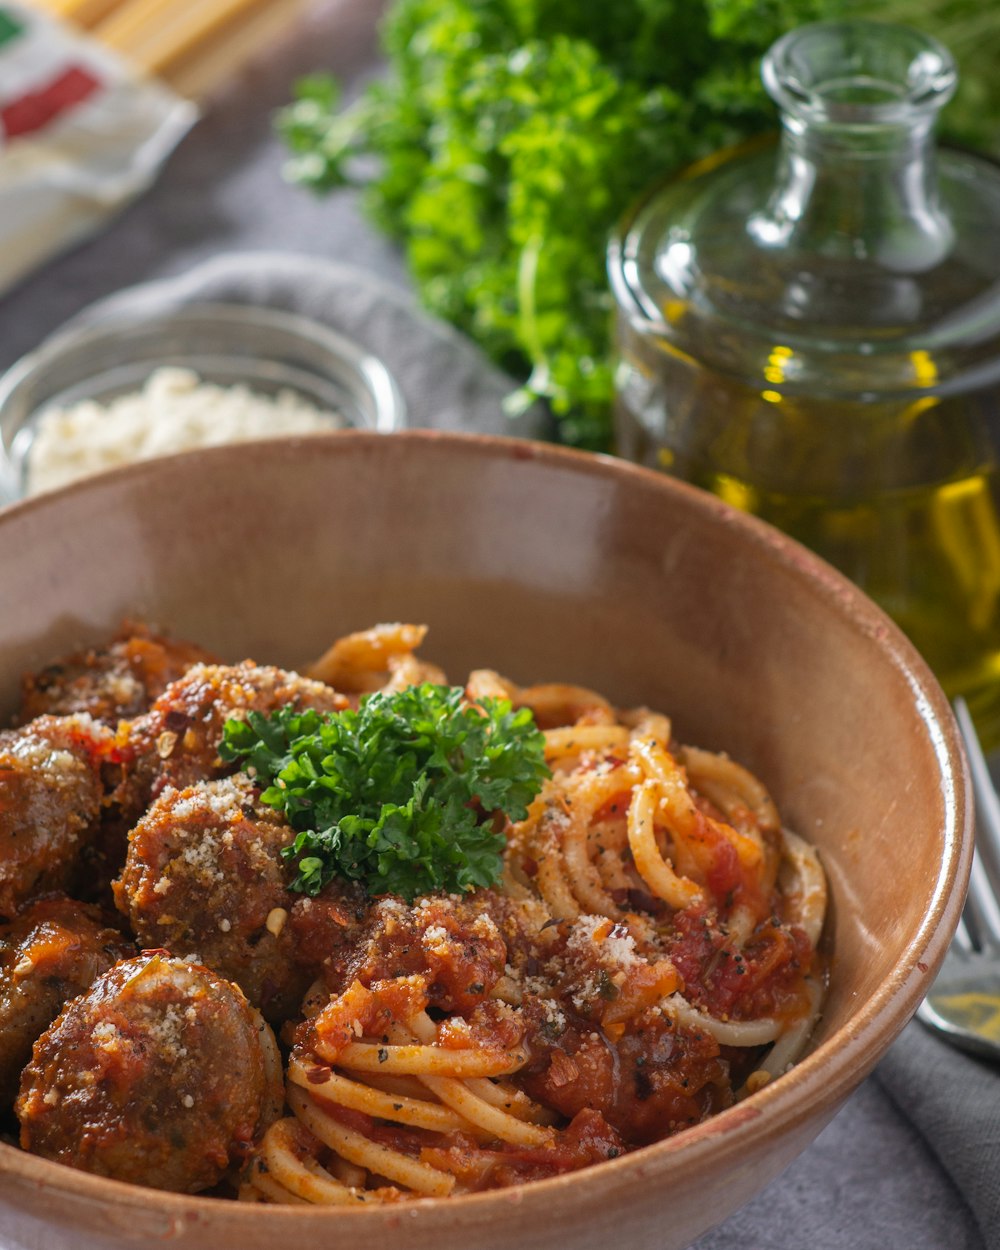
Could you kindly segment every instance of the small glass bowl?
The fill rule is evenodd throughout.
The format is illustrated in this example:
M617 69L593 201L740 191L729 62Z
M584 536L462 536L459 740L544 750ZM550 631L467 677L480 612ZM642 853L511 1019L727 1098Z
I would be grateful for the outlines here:
M242 304L197 303L138 317L124 308L70 323L12 366L0 380L0 504L29 494L30 453L37 421L48 410L90 400L105 404L122 395L139 391L153 372L162 366L190 368L205 382L224 386L243 384L266 396L289 389L322 411L331 413L331 428L357 428L389 433L406 425L405 402L395 380L382 361L320 323L287 311Z

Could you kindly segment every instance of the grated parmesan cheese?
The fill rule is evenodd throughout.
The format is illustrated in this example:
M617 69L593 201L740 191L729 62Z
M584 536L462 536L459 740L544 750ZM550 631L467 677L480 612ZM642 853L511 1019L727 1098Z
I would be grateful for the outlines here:
M620 925L610 926L606 918L593 915L582 915L574 923L568 942L568 949L584 952L592 945L604 966L628 969L640 961L635 946L634 938ZM610 928L606 934L601 933L604 928Z
M340 415L319 410L290 389L271 396L256 392L245 385L221 386L203 382L195 371L177 367L161 367L152 373L141 390L118 397L105 406L92 400L45 412L38 421L28 460L28 494L53 489L81 477L135 461L188 450L286 434L310 434L342 426Z
M199 842L184 846L179 857L205 881L223 881L225 875L218 866L219 851L218 843L209 831L204 831Z
M176 1061L186 1057L188 1053L187 1048L182 1045L184 1027L179 1007L170 1003L159 1018L153 1017L148 1024L148 1034L167 1058ZM175 984L177 977L171 977Z
M245 777L237 776L210 782L204 782L191 787L169 805L171 815L179 819L210 813L229 821L237 821L242 817L244 806L251 803L253 798L253 788ZM166 789L160 799L162 804L167 793Z

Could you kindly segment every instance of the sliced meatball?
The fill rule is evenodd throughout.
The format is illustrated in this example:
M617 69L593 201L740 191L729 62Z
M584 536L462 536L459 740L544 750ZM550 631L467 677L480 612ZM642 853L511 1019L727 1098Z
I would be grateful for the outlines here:
M112 732L85 714L68 717L44 716L19 729L0 732L0 917L10 919L21 904L39 893L67 888L73 877L81 850L97 833L104 795L101 768L113 746Z
M0 927L0 1100L9 1106L17 1093L20 1073L31 1057L32 1044L53 1021L67 1001L89 988L96 978L120 960L135 955L135 946L109 925L99 910L61 895L48 895L28 903L9 924Z
M114 885L115 899L142 945L166 948L180 957L194 955L223 976L236 982L271 1021L283 1019L295 1010L313 974L297 964L294 937L287 920L298 895L288 893L291 874L280 854L296 835L274 810L260 803L250 778L241 775L163 792L131 832L124 872Z
M41 715L67 715L84 712L113 727L121 719L131 719L146 711L163 690L196 663L211 661L214 657L197 645L156 635L142 626L134 625L126 628L114 641L105 646L80 650L48 665L39 672L26 675L22 683L22 701L18 723L24 724Z
M167 785L178 789L234 771L233 766L224 764L218 753L227 719L244 717L253 710L267 715L286 705L323 711L341 711L349 705L345 697L326 685L280 669L247 661L234 666L196 665L164 691L146 714L129 723L122 746L130 760L129 774L118 800L136 818Z
M21 1124L21 1147L42 1156L104 1177L190 1194L216 1186L230 1169L243 1162L282 1103L280 1058L271 1031L237 987L206 968L155 952L148 952L112 967L83 995L72 1001L35 1044L32 1060L24 1072L15 1109Z

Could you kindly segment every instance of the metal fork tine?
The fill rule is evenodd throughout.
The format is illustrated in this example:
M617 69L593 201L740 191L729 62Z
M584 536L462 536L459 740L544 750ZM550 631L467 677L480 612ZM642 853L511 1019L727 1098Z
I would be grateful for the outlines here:
M1000 945L1000 822L1000 802L965 700L957 698L954 703L954 710L968 759L975 797L977 822L976 851L970 883L968 905L981 936L989 935L995 945Z
M988 880L982 860L977 852L974 856L966 906L981 947L992 946L1000 949L1000 906Z
M972 950L974 945L964 913L957 925L952 945L956 953L967 954Z

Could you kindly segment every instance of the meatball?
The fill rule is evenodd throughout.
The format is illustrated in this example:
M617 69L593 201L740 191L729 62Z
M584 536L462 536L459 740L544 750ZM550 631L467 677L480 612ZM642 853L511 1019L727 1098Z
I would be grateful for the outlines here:
M152 799L168 785L178 789L234 771L220 760L218 752L226 720L255 711L268 714L286 705L335 712L348 707L347 699L326 685L277 668L246 661L234 666L197 664L158 697L148 712L129 724L123 748L132 760L122 793L118 797L124 808L138 817Z
M144 712L169 684L181 676L195 663L212 660L208 652L192 644L155 635L140 625L125 630L107 646L81 650L48 665L38 673L25 675L22 684L22 703L18 720L22 725L43 714L66 715L84 712L113 727L121 719L134 717Z
M281 1069L273 1034L236 986L207 969L154 951L123 961L98 978L89 991L69 1003L35 1045L32 1060L25 1069L15 1109L21 1124L21 1147L39 1155L105 1177L189 1194L217 1186L230 1167L241 1164L282 1105Z
M119 960L135 954L135 947L116 929L110 927L97 909L60 895L48 895L26 905L9 924L0 927L0 1100L11 1105L17 1092L20 1073L31 1057L33 1043L55 1018L67 1000L86 990L96 978Z
M428 896L408 905L392 895L381 898L370 909L366 926L351 949L345 949L340 959L331 960L324 970L326 982L339 993L356 980L369 987L373 982L415 975L426 978L431 1006L447 1013L468 1013L489 996L506 970L507 945L490 911L496 897L489 891L480 891L470 897Z
M167 948L177 956L195 955L220 974L237 983L249 999L273 1021L293 1013L310 981L310 972L296 965L294 937L286 920L297 897L286 889L289 876L280 852L295 839L294 832L273 809L259 803L252 783L244 774L162 793L132 831L124 870L114 886L116 904L127 917L141 945Z
M44 716L21 728L0 733L0 917L11 918L21 904L38 893L65 888L72 880L81 848L91 841L98 827L104 795L101 767L114 742L111 731L84 714L70 717Z

